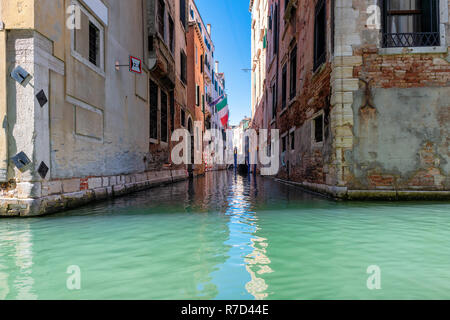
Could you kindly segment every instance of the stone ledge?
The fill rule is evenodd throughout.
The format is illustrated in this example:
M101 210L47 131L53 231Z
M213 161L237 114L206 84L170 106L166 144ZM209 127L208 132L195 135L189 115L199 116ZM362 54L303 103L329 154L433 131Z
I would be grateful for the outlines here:
M318 184L306 182L297 182L280 179L276 178L275 180L279 182L297 186L304 189L308 192L318 193L319 194L334 198L345 198L347 193L347 187L330 186L322 184Z
M297 182L284 180L275 178L276 181L296 186L305 189L305 191L316 193L337 199L343 200L360 201L364 201L369 200L374 201L378 200L389 201L399 201L422 200L431 201L450 200L450 191L433 191L401 190L350 190L346 187L341 187L310 183L306 182Z
M349 190L347 198L349 200L390 200L397 201L420 200L425 200L429 201L440 200L450 200L450 191L424 191L402 190L397 191L395 190L390 191L388 190Z
M75 208L92 202L105 200L110 198L117 197L136 192L188 179L187 173L183 170L173 171L169 171L138 174L124 176L110 177L108 179L102 180L102 177L94 178L91 189L79 190L73 186L80 185L80 179L68 179L70 187L65 189L70 192L64 192L61 188L61 193L57 194L48 194L39 198L32 199L0 198L0 217L32 217L45 215ZM111 180L115 181L111 185L103 187L101 181L107 181Z

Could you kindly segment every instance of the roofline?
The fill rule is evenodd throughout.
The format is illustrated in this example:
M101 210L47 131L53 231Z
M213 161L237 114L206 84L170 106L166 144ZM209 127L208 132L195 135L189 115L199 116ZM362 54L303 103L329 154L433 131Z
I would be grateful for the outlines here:
M215 50L214 42L211 36L207 30L207 25L205 25L203 18L196 4L195 0L190 0L194 5L195 8L199 16L203 26L206 31L205 33L206 33L209 39L212 44L212 45ZM188 14L190 14L189 12Z
M249 8L249 12L253 11L252 10L253 5L254 1L255 0L250 0Z
M203 50L207 49L206 48L206 47L203 37L201 36L201 32L197 23L193 22L189 22L188 25L189 27L193 27L197 35Z

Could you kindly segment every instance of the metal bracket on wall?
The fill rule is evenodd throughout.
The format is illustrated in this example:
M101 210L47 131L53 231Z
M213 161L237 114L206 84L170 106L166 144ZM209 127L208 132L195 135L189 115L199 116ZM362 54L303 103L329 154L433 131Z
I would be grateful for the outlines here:
M43 162L42 161L38 169L38 172L42 179L46 179L45 178L49 170L48 166Z
M373 103L373 99L372 94L371 84L373 81L373 79L367 80L369 81L359 78L359 80L365 84L364 99L364 101L360 109L369 108L375 109L375 107Z
M24 152L20 152L12 158L12 160L17 168L18 169L23 172L26 168L31 162L31 161L28 157Z
M48 100L45 94L44 90L39 91L36 95L36 97L41 107L43 107L48 101Z
M20 66L17 66L11 73L11 77L16 81L23 86L26 86L27 80L32 77L31 76L29 73Z

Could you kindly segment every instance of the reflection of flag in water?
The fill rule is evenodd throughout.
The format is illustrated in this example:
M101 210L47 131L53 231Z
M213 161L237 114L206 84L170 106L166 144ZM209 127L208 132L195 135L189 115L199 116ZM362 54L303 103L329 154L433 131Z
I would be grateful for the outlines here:
M229 115L229 110L228 106L227 97L226 97L216 105L217 109L218 115L222 125L222 127L226 128L227 126Z

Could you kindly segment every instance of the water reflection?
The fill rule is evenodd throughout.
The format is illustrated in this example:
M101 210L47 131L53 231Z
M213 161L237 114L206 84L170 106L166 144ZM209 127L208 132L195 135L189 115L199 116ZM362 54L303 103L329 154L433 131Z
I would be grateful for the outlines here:
M450 205L446 203L357 203L335 202L305 193L297 188L259 177L242 177L226 172L214 172L193 180L157 188L48 217L33 219L0 219L0 299L324 299L349 299L450 298L450 228ZM367 266L379 263L383 276L381 292L366 289ZM82 273L82 291L71 291L66 288L67 266L78 265Z
M9 295L13 295L14 299L23 300L33 300L38 298L33 289L34 281L32 276L33 256L33 243L29 223L20 223L13 222L9 223L0 223L0 243L1 247L0 254L0 299L5 299ZM14 268L9 268L10 264L8 260L14 260Z
M219 294L214 298L219 299L234 299L238 293L240 299L260 299L267 298L267 286L264 279L258 277L258 274L272 272L269 266L270 261L266 255L267 239L262 238L255 235L259 229L257 224L258 220L254 207L254 200L257 194L257 187L256 180L234 175L234 183L230 184L230 188L227 201L228 205L225 215L229 217L229 221L227 225L229 234L228 239L225 243L229 248L227 261L219 266L217 271L213 273L214 282L219 287ZM238 287L239 292L235 292Z

